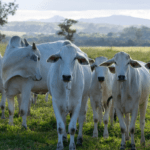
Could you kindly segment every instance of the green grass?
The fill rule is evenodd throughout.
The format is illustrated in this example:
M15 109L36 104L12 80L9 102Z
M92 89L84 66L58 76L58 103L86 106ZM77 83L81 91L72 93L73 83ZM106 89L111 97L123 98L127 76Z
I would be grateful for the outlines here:
M18 116L18 105L15 99L15 103L14 126L8 126L8 116L9 116L7 104L6 105L6 109L5 113L6 119L4 120L0 119L0 150L25 150L29 149L36 150L55 150L57 145L57 138L56 121L52 105L52 100L50 95L48 102L45 102L44 95L38 95L37 105L31 105L31 116L28 116L27 121L28 129L26 130L21 126L22 118ZM99 134L99 138L92 138L93 128L94 128L93 115L92 109L90 105L90 101L88 101L88 109L86 117L86 122L83 127L83 147L77 147L77 150L118 150L120 146L121 140L121 134L119 122L114 123L113 128L109 123L108 127L109 133L109 138L104 140L103 136L104 124L98 125ZM121 48L114 48L116 47L110 48L111 47L105 48L101 48L97 47L93 48L84 47L80 48L90 56L88 57L94 58L100 56L105 56L111 58L119 51L126 51L130 54L133 59L141 60L146 62L150 61L150 52L148 47L146 52L141 48L129 48L134 50L129 50L125 48L119 47ZM145 134L146 144L145 148L140 145L140 138L141 138L140 134L139 113L137 119L135 126L135 142L137 150L150 150L150 97L147 109L146 117ZM68 143L64 143L64 150L69 150L69 133L68 135ZM2 55L4 53L4 49L7 45L0 45L0 50ZM125 149L130 149L130 141L127 141L126 144L127 148ZM67 116L67 126L69 123L69 116ZM75 136L75 142L77 138L78 129ZM77 130L79 125L77 124ZM1 110L0 113L1 116Z

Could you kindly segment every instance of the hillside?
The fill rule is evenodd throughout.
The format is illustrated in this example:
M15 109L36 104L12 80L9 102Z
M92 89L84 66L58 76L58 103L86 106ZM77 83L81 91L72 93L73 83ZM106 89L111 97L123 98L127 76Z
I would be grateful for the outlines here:
M6 25L4 27L0 27L0 30L5 31L25 32L30 34L34 33L38 33L47 34L56 33L59 29L58 24L60 23L56 22L43 22L31 21L27 21L25 22L10 22ZM90 33L95 33L106 34L110 32L119 32L123 30L125 28L122 26L107 24L99 24L89 23L79 22L72 27L73 29L74 27L77 31L77 33L81 32Z

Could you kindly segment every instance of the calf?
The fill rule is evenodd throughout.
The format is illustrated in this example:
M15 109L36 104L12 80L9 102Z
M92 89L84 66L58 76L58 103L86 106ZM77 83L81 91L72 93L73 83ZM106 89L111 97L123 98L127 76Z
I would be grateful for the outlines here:
M122 136L121 147L120 149L125 149L125 132L128 140L128 135L129 137L129 132L130 130L131 138L131 149L134 150L136 149L134 140L135 122L137 117L138 109L139 107L140 114L140 118L141 138L141 143L145 143L144 131L145 121L145 116L150 89L150 75L149 73L150 63L145 64L144 62L132 60L130 56L127 53L123 52L119 52L111 59L101 64L100 66L105 66L109 67L111 64L115 63L115 67L113 71L115 74L114 82L113 83L112 94L114 102L114 106L116 110L117 115L119 119ZM131 113L132 117L131 119L130 126L129 125L129 113ZM125 125L123 114L125 114L125 115L127 119Z
M109 115L110 109L112 105L112 101L111 100L108 104L107 102L108 98L112 95L112 84L114 75L108 70L112 68L110 66L109 68L103 67L98 66L105 61L109 60L105 57L98 57L94 60L96 61L91 65L91 69L93 70L92 77L92 81L90 89L90 98L91 104L93 111L94 129L93 133L93 137L98 137L98 133L97 126L98 121L100 121L101 124L102 116L102 112L104 108L105 112L103 119L104 125L104 131L103 135L105 139L106 138L108 137L108 130L107 126L108 126ZM112 114L111 117L111 122L113 125L113 116ZM113 111L113 109L111 110ZM113 114L113 112L111 113Z

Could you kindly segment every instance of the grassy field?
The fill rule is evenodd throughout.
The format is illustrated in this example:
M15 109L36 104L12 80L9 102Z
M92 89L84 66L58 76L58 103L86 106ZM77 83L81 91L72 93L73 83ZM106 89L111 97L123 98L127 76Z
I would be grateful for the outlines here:
M57 138L56 121L52 105L51 96L49 96L48 102L45 102L44 95L38 95L37 105L32 105L31 110L31 116L28 117L27 120L28 129L26 130L21 126L22 118L18 116L18 105L16 101L15 102L14 126L8 126L8 118L9 114L8 109L6 106L6 110L5 114L6 118L5 120L0 119L0 150L25 150L30 149L35 150L39 149L40 150L55 150L57 145ZM86 122L83 127L83 147L75 147L79 150L118 150L120 146L121 140L121 134L119 122L114 123L113 128L109 123L108 127L109 133L109 138L104 140L103 135L104 124L98 125L99 134L99 138L92 138L92 135L94 126L93 117L93 113L90 105L90 101L88 101L88 109L86 118ZM145 48L131 47L127 48L119 47L121 48L111 47L106 48L99 47L91 48L85 47L80 48L90 56L88 57L94 58L100 56L105 56L111 58L119 51L126 51L130 54L133 59L135 59L147 62L150 61L150 48ZM144 147L140 146L140 138L141 138L140 134L139 113L138 115L135 127L135 142L137 150L150 150L150 98L149 100L146 116L145 132L146 146ZM4 49L7 45L0 45L0 49L2 56L4 53ZM68 142L64 144L64 149L67 150L69 149L69 139ZM127 141L126 144L127 150L130 149L130 141ZM77 140L77 136L78 130L76 131L75 141ZM69 122L69 115L67 118L67 125ZM78 123L76 128L78 129ZM68 133L68 139L70 137ZM1 110L0 113L1 116Z

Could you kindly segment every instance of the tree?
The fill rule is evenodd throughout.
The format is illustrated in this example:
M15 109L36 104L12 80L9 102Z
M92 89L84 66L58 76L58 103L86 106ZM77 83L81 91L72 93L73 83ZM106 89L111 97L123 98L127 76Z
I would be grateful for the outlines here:
M61 31L58 31L57 34L61 36L62 36L66 37L64 38L67 39L73 42L73 37L76 32L76 29L72 29L70 28L72 25L77 23L78 21L71 19L65 19L62 24L61 22L58 26L60 27Z
M8 4L6 3L2 3L2 0L0 0L0 26L1 26L5 25L8 21L7 18L8 20L8 15L14 15L17 9L18 5L14 3L16 2L15 1L13 2L9 2ZM5 35L0 33L0 42L5 36Z

